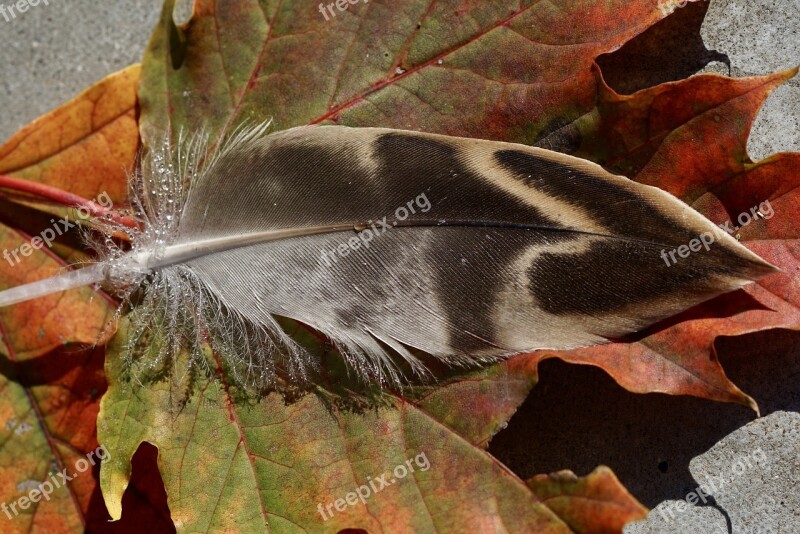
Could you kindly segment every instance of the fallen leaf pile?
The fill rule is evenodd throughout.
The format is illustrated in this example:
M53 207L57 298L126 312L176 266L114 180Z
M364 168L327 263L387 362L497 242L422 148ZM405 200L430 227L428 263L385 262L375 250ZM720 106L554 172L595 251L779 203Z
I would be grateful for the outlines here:
M449 375L439 383L387 395L383 404L356 409L335 403L335 383L289 402L276 392L254 402L243 402L212 352L207 357L215 375L195 378L186 395L170 380L136 385L120 365L128 321L122 320L114 337L104 328L117 305L101 292L85 288L0 310L0 502L13 503L53 473L68 469L102 442L111 459L10 518L0 512L2 532L147 530L154 532L334 532L357 528L372 532L621 532L624 523L645 517L646 511L605 466L581 479L566 471L522 480L487 452L488 443L506 424L537 382L537 364L547 357L601 368L629 391L688 395L757 407L755 401L729 381L715 355L714 339L770 329L800 328L800 153L777 154L758 162L750 161L745 148L752 123L769 92L798 73L796 69L762 77L737 79L705 74L620 96L605 83L596 58L614 51L665 17L656 0L550 2L370 1L326 17L312 0L220 2L197 0L191 17L176 25L172 0L167 0L142 63L108 77L66 105L28 125L0 147L0 248L14 251L52 224L51 219L75 216L68 198L94 199L105 192L118 208L125 208L127 181L140 146L148 147L165 130L175 141L182 132L206 129L213 143L241 124L273 119L273 131L311 123L390 127L543 146L595 161L613 172L670 191L720 225L731 220L740 241L784 272L711 301L619 343L568 352L539 351L472 373ZM71 232L14 263L0 260L0 289L47 277L88 254ZM336 356L325 342L295 324L294 335L323 360L335 366ZM368 498L345 506L329 505L383 476ZM739 226L739 215L767 202L774 213ZM406 463L424 453L428 466ZM176 355L175 366L186 365L184 355Z

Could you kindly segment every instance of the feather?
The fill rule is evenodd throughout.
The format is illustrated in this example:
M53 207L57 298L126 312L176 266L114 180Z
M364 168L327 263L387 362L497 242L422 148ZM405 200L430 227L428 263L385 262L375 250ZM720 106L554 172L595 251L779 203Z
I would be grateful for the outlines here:
M144 228L131 234L131 250L123 250L109 240L100 243L102 262L55 278L0 292L0 306L87 284L105 282L140 310L129 344L131 357L136 357L137 343L149 332L162 329L156 361L187 347L201 361L201 347L207 338L242 380L269 384L281 369L302 379L318 363L281 329L275 317L287 317L309 325L329 338L361 378L396 384L426 372L418 350L452 366L479 364L538 349L568 349L601 343L626 335L776 270L691 208L664 191L611 174L591 162L528 146L394 130L327 126L301 127L265 136L266 126L237 131L201 166L206 149L201 135L192 142L163 143L150 151L132 196ZM663 255L703 235L714 235L713 243L670 265Z

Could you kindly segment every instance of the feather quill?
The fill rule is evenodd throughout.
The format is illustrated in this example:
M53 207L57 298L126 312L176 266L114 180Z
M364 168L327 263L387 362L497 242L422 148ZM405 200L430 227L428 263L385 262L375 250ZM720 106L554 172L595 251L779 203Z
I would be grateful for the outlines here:
M312 326L330 339L361 378L392 384L405 383L404 369L423 376L427 369L415 353L420 350L449 365L474 365L537 349L567 349L608 342L777 270L669 193L609 173L594 163L541 149L505 143L394 130L327 126L302 127L268 135L264 125L236 132L201 166L207 148L199 135L193 141L155 146L134 181L133 204L144 223L139 231L108 226L107 233L123 230L130 234L131 250L119 248L112 239L95 243L102 258L97 264L38 282L0 292L0 307L84 285L102 282L139 308L126 351L135 359L141 340L155 330L162 330L156 361L187 348L199 364L204 342L209 340L241 381L270 385L281 370L301 379L318 363L281 329L275 317L287 317ZM714 245L668 266L662 254L712 231Z

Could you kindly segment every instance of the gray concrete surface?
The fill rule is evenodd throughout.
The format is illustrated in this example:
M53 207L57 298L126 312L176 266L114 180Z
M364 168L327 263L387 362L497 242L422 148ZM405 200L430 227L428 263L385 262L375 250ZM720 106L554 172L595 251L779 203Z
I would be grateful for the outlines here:
M92 84L107 75L139 61L159 14L161 2L157 0L116 0L112 2L93 2L85 0L49 0L49 5L41 4L6 20L0 13L0 130L0 139L4 140L25 124L75 96ZM0 0L0 5L7 6L14 3L10 0Z
M758 400L766 417L756 421L746 408L687 398L628 394L597 369L544 362L539 385L508 426L492 443L491 452L522 476L568 468L585 475L599 463L610 465L629 489L647 506L655 508L647 520L627 527L627 533L800 532L798 493L800 438L797 413L800 407L800 334L765 333L721 342L720 356L730 377ZM158 15L159 0L123 0L112 3L50 0L50 6L39 5L7 23L0 15L0 138L5 138L32 119L62 103L102 77L138 60ZM738 75L761 74L800 63L800 11L797 0L715 0L709 4L682 8L648 35L636 40L641 46L627 48L601 62L613 87L631 90L708 70ZM757 123L748 146L754 160L782 150L800 150L799 82L797 77L770 98ZM714 493L714 501L674 512L676 504L704 483L706 474L729 477L724 488ZM752 464L738 475L734 466L745 457ZM766 463L752 456L762 450Z
M733 76L762 75L800 65L800 3L796 0L718 0L712 3L701 29L701 36L708 47L725 53L730 60ZM776 152L800 150L800 77L795 77L772 93L755 123L748 145L748 150L753 160L757 160ZM728 74L725 64L716 62L709 65L706 70Z
M669 532L722 533L733 532L770 532L790 534L800 532L800 457L800 413L777 412L770 416L759 419L737 430L724 438L707 452L691 461L689 468L696 483L680 500L670 500L660 503L649 515L647 520L629 525L625 530L626 534L653 534Z

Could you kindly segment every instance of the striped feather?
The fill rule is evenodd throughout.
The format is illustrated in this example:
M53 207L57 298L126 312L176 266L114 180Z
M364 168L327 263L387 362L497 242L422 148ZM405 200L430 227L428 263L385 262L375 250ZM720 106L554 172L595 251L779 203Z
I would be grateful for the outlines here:
M147 222L144 233L134 236L132 253L112 250L100 277L145 288L140 305L147 309L134 332L142 336L156 319L168 325L168 340L160 356L189 345L199 355L200 331L209 331L216 348L250 379L271 382L278 367L300 376L317 363L282 332L274 317L287 317L314 327L331 339L362 377L398 383L406 366L421 375L426 371L415 350L452 365L486 362L537 349L566 349L597 344L626 335L776 270L669 193L611 174L593 163L545 150L513 144L383 129L317 126L296 128L264 137L260 129L235 135L202 170L197 170L197 157L181 155L182 166L146 172L138 198ZM671 251L709 231L715 236L714 244L668 266L661 251ZM168 145L151 156L151 170L175 158ZM179 186L188 176L194 180L187 196Z

